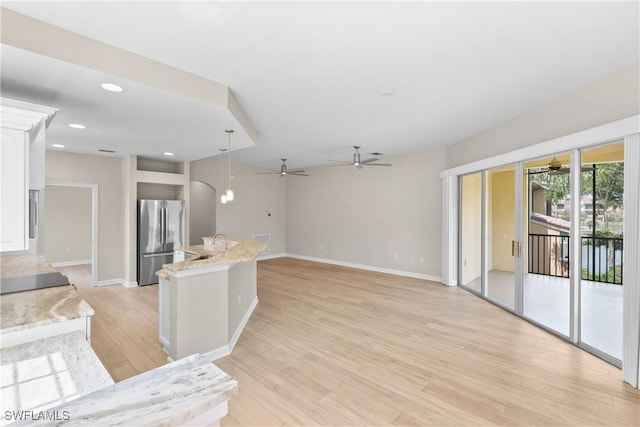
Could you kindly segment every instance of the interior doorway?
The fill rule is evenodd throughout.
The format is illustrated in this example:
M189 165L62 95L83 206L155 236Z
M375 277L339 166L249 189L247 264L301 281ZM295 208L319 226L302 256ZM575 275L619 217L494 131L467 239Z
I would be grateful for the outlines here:
M41 252L51 264L57 267L64 267L91 264L91 271L92 285L95 286L98 282L98 185L55 182L46 182L43 198L43 231L41 239L38 243Z
M189 234L189 245L198 245L203 243L202 237L213 236L216 232L216 189L205 182L195 180L190 182L190 195L189 218L190 223Z

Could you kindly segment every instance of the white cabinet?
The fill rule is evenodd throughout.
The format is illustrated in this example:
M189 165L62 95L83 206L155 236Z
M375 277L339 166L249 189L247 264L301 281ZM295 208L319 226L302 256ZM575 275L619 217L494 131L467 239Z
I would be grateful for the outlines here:
M44 187L44 165L45 131L58 109L0 97L0 121L2 128L0 151L0 252L13 251L23 251L29 249L29 219L28 194L29 189L39 190Z
M27 133L19 130L2 128L0 150L0 166L1 190L0 197L1 201L0 218L0 251L19 251L28 249L28 200Z
M169 302L170 282L168 278L160 277L159 280L159 311L158 315L159 335L159 339L163 346L165 353L169 354L170 338L169 321L170 312L169 314L170 307Z
M29 173L28 188L32 190L43 190L45 185L45 123L42 123L31 131L29 133L28 155Z

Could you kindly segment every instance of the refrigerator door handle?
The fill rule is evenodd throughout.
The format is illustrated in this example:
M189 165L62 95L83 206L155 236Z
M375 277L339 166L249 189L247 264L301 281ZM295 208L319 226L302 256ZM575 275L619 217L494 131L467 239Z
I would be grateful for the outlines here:
M173 252L161 252L163 253L145 254L141 256L144 258L151 258L165 256L169 255L173 255Z
M166 235L165 237L166 231L166 213L165 208L161 208L160 211L161 217L160 221L161 231L161 243L164 250L164 246L166 241Z

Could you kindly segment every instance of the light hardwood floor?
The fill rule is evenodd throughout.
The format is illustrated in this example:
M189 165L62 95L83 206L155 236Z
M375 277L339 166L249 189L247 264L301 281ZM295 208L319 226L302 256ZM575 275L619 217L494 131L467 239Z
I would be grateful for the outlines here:
M222 425L330 425L334 426L361 425L544 425L605 426L638 425L640 393L623 382L620 370L460 288L450 288L431 282L285 258L258 262L258 296L260 302L231 355L214 362L239 381L239 392L230 402L228 416L223 419ZM116 380L150 369L165 362L157 337L157 286L128 289L117 286L94 288L78 286L95 310L93 346Z

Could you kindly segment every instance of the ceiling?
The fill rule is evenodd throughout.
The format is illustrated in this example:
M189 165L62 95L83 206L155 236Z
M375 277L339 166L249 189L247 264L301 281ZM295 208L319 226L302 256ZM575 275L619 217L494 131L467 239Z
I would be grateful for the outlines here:
M277 169L283 156L291 169L328 163L329 159L351 160L352 145L362 145L362 151L396 155L452 144L640 60L639 2L130 2L2 2L3 7L229 86L256 132L255 146L234 152L234 161ZM62 143L70 151L93 152L99 147L159 159L164 151L175 152L174 159L191 160L215 154L227 142L223 129L233 122L227 111L214 111L205 102L134 82L114 80L127 88L120 96L101 91L93 82L110 77L93 70L2 45L2 95L60 108L48 132L48 143ZM66 125L74 120L96 124L78 133ZM126 96L126 108L118 98Z

